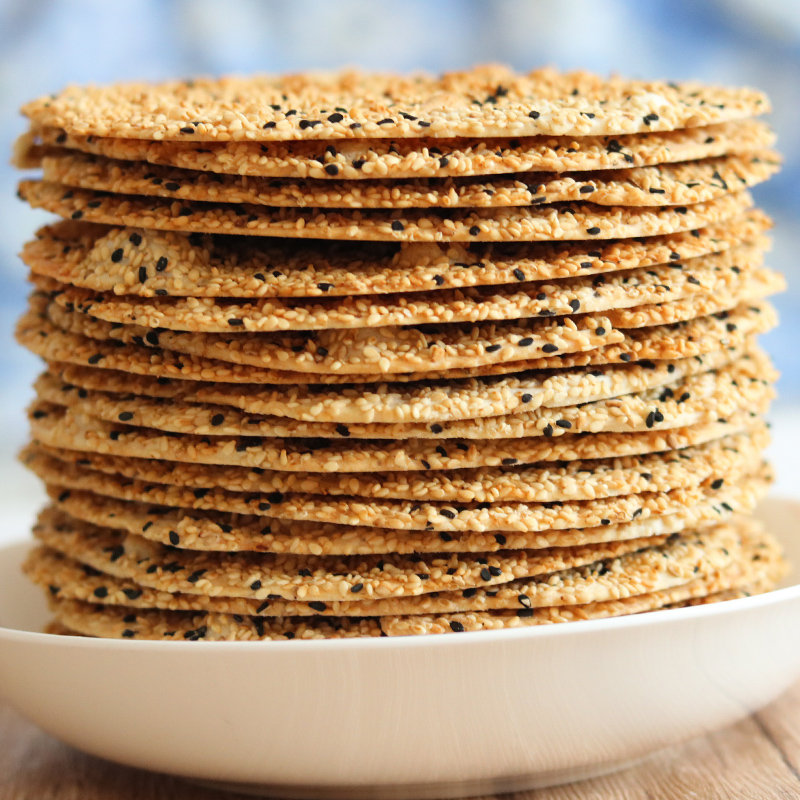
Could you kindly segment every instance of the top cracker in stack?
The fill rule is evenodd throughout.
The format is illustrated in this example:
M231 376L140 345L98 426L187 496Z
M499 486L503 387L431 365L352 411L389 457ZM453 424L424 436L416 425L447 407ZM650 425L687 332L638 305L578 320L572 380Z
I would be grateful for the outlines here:
M733 597L770 589L785 569L776 541L748 517L771 480L762 456L775 371L755 340L777 321L767 297L782 287L782 278L763 264L770 222L747 191L779 169L764 96L754 90L626 81L544 71L521 76L492 65L436 78L350 73L70 89L24 107L31 126L15 148L18 166L42 169L41 179L21 182L20 197L63 218L23 247L34 290L17 339L47 361L31 411L32 440L22 459L45 481L51 500L34 529L41 544L26 563L26 572L50 593L57 630L94 636L169 639L315 638L456 632L595 618Z

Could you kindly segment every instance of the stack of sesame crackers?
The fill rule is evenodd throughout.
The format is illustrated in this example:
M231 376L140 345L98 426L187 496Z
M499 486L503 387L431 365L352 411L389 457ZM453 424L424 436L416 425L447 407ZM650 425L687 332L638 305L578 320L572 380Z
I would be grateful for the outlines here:
M769 485L764 421L776 373L755 339L777 321L767 297L782 288L782 278L763 264L770 222L747 191L779 169L764 96L754 90L639 82L541 70L524 76L491 65L436 78L344 73L68 89L25 106L31 129L17 143L16 162L43 174L20 184L21 199L62 216L22 249L34 288L17 339L47 362L30 413L32 439L22 459L46 484L51 501L33 530L40 543L24 568L50 595L56 630L93 636L175 640L328 638L474 631L613 616L770 590L785 569L777 542L748 516Z

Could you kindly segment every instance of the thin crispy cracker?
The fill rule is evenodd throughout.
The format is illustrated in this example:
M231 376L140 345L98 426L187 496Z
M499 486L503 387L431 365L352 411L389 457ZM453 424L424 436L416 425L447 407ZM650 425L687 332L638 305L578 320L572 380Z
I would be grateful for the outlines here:
M142 586L129 579L113 577L89 568L55 550L40 546L29 555L22 568L31 580L58 598L143 609L195 611L261 616L380 616L404 614L454 613L474 610L531 608L572 605L618 599L683 584L698 577L730 566L739 555L741 545L735 530L726 524L698 532L689 532L686 536L662 537L660 541L635 540L625 543L630 549L618 547L571 548L599 558L585 566L574 566L531 579L524 579L489 588L406 597L359 601L305 602L277 600L261 601L244 598L170 593ZM565 548L564 563L582 563L581 556L568 554Z
M359 627L362 635L402 635L459 632L489 628L514 627L601 618L649 611L724 593L738 594L737 590L752 587L769 587L770 576L781 571L782 559L780 548L773 538L761 532L751 532L740 522L733 530L741 535L743 543L741 558L726 569L712 570L705 576L664 589L619 599L569 606L558 606L439 615L391 616L372 618L268 618L198 613L140 610L54 598L50 602L61 623L84 634L111 637L161 639L165 638L249 640L260 639L325 638L359 635Z
M762 211L754 209L732 220L691 231L636 240L605 241L594 243L449 244L423 243L320 243L298 240L270 240L112 227L68 219L40 229L36 239L25 244L21 256L34 272L70 284L94 290L149 297L165 292L172 296L261 298L341 296L424 291L439 288L465 288L606 273L691 259L724 251L747 243L764 244L764 233L772 223ZM139 268L144 268L148 277L144 283L139 280Z
M271 207L337 209L501 208L588 200L601 206L675 206L707 201L765 181L779 170L781 161L777 153L767 150L744 154L731 154L705 160L620 170L562 174L532 172L499 177L416 178L409 180L374 180L362 182L254 177L185 170L136 162L116 161L104 157L53 149L41 157L42 177L48 183L116 194L161 197L173 200L262 205Z
M87 87L69 86L56 95L47 95L23 105L22 112L36 125L61 128L71 134L160 140L203 141L368 138L519 136L544 134L579 136L674 130L743 119L770 111L767 96L753 89L712 87L690 82L680 84L601 77L587 72L559 72L550 68L519 74L502 65L490 64L435 76L419 73L407 75L368 73L351 70L336 72L177 81L154 84L144 82Z
M84 523L64 515L45 510L34 527L34 535L48 546L102 572L118 577L131 578L141 585L163 591L212 596L244 597L261 601L281 598L302 601L358 600L410 596L496 585L544 574L563 568L564 553L559 551L552 555L546 550L505 550L482 554L448 554L325 556L259 553L218 553L183 550L161 545L134 534L117 532Z
M91 316L105 321L176 330L225 333L368 328L461 322L501 321L527 318L592 313L675 302L681 299L712 295L747 296L746 282L775 273L762 269L764 253L760 245L745 245L729 251L688 261L621 272L606 276L589 276L550 282L526 282L513 286L442 290L404 294L306 300L270 298L246 301L205 298L120 296L76 287L33 273L30 280L39 291L54 293L56 303L66 308L85 309ZM149 275L139 267L139 280L146 281Z
M383 371L384 375L469 368L501 364L517 364L517 371L638 361L686 358L741 344L748 336L772 328L777 320L771 305L763 300L743 303L734 308L676 323L626 330L612 329L607 317L598 313L561 318L368 329L267 333L236 335L158 330L141 326L109 323L51 301L42 312L39 298L32 298L30 315L22 318L18 327L34 332L33 341L41 337L41 314L61 330L98 340L114 340L144 348L150 347L260 368L355 376ZM658 306L663 317L673 316L669 303ZM83 362L95 366L105 359L102 354Z
M663 385L697 373L725 366L747 352L757 352L755 343L751 342L744 348L725 349L693 358L545 372L525 372L465 380L435 381L399 384L343 385L335 391L304 385L288 387L271 387L261 384L242 384L235 386L210 382L171 381L114 370L52 362L47 367L52 380L57 379L59 391L82 394L81 389L194 403L210 403L239 409L249 414L282 416L309 421L353 422L428 421L474 418L527 411L540 407L559 407L615 397Z
M229 491L268 495L298 492L330 496L458 502L488 502L513 501L546 502L590 499L650 491L661 491L713 482L717 477L740 473L743 464L753 462L770 441L768 431L764 423L758 422L746 431L683 450L638 456L527 466L484 468L418 473L351 473L339 476L314 473L292 473L232 466L217 466L116 456L59 448L33 443L24 449L20 457L23 462L42 453L63 462L80 464L99 471L148 482L181 486L192 489L218 487Z
M757 352L746 354L727 366L640 392L576 405L552 408L545 407L505 415L431 422L345 423L308 421L276 416L257 416L224 406L127 395L117 395L87 390L75 392L53 376L44 375L37 383L38 400L31 406L30 414L45 413L50 404L69 406L82 414L106 421L182 434L238 437L408 440L412 439L505 439L535 436L555 437L571 433L629 432L651 429L673 429L724 418L740 410L759 408L774 397L773 383L779 377L765 354Z
M47 455L27 460L27 466L45 482L52 497L67 499L73 491L126 500L174 509L204 510L296 521L407 531L539 531L598 527L675 513L688 505L709 502L725 486L735 500L739 491L748 494L770 482L773 474L766 465L757 461L742 465L740 471L705 484L661 492L653 491L588 500L547 503L508 502L494 503L415 501L318 496L299 493L279 496L231 492L217 488L192 489L125 478L94 471L82 465L65 464Z
M404 530L278 519L213 511L179 509L116 499L86 491L49 487L48 492L54 508L74 519L113 530L135 533L155 542L194 551L280 553L315 556L396 553L484 553L505 550L537 550L558 547L571 547L645 539L650 541L687 530L704 528L729 519L733 514L750 514L767 491L769 482L759 478L715 491L706 500L670 513L622 523L580 528L537 531L463 531L459 532Z
M105 422L62 407L44 404L30 416L31 432L38 441L53 446L97 453L184 462L265 468L288 472L369 472L435 470L485 466L496 467L541 462L604 458L679 449L717 439L749 427L758 415L766 411L768 403L732 414L729 418L690 427L634 433L565 434L558 437L541 436L507 440L450 440L446 442L422 439L403 441L267 439L245 437L231 438L171 434Z
M163 198L114 195L41 181L26 180L19 183L18 195L33 207L50 211L66 218L106 224L189 232L311 239L356 241L479 242L594 240L662 235L695 229L740 215L753 206L752 198L747 190L723 195L713 200L688 206L650 208L603 206L585 202L491 209L419 210L339 210L323 212L313 209L270 208L253 204L234 205L196 201L172 201Z
M470 139L340 140L336 142L302 141L270 142L183 142L72 135L61 129L35 126L19 138L15 146L15 164L22 169L37 167L43 149L56 146L116 159L238 175L344 180L485 175L533 171L576 171L616 169L678 162L760 150L773 146L776 138L766 123L747 118L740 121L694 128L618 136L536 137Z

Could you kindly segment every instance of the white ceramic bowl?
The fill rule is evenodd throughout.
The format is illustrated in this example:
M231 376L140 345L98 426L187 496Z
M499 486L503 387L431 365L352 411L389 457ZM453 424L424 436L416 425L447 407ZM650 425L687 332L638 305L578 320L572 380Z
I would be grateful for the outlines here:
M27 542L0 550L0 691L16 709L53 735L82 750L122 763L276 797L435 798L513 791L580 779L615 769L667 745L727 725L774 699L800 675L800 570L777 592L720 604L611 619L516 630L423 637L273 643L157 642L72 638L37 634L47 616L41 593L18 574ZM771 500L761 510L794 562L800 566L800 504Z

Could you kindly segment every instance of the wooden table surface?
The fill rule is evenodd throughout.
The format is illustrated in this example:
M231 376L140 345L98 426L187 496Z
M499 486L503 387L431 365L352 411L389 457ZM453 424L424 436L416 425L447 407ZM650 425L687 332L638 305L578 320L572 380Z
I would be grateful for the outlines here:
M800 684L761 712L724 731L665 750L636 767L601 778L570 785L505 796L505 800L659 800L720 800L725 797L740 800L774 800L778 798L800 798ZM118 766L80 753L59 743L0 703L0 800L231 800L241 796L200 788L181 780ZM120 723L120 736L124 735L124 720Z

